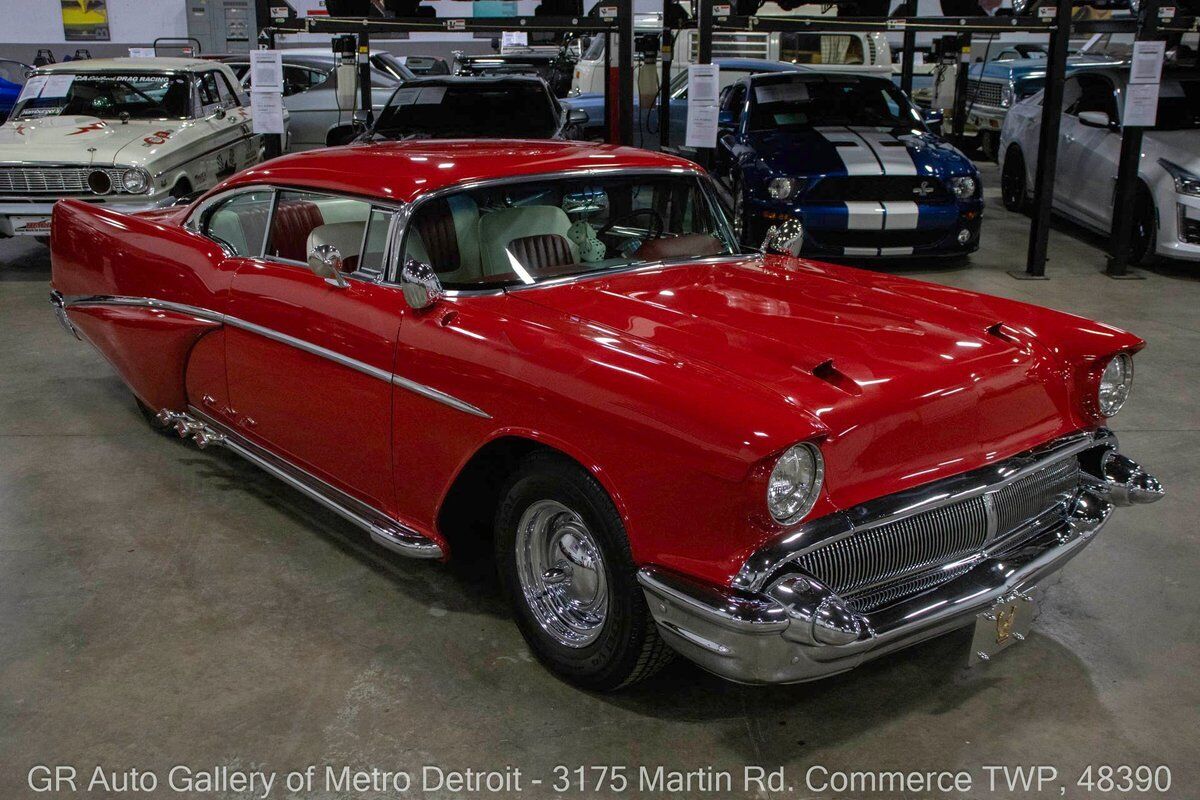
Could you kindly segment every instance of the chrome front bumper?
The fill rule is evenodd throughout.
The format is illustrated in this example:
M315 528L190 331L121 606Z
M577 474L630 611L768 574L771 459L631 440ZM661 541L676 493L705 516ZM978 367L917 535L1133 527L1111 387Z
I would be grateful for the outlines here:
M787 563L773 573L760 591L716 587L655 567L645 567L637 573L649 607L664 637L676 650L705 669L736 682L756 684L809 681L849 670L866 661L974 623L976 616L1004 599L1027 594L1082 550L1104 526L1115 506L1152 502L1163 496L1161 484L1134 462L1116 452L1115 437L1105 431L1092 441L1094 476L1085 470L1065 515L1049 523L1032 524L1032 535L1020 537L1020 544L1000 552L981 554L968 571L931 589L863 614L815 579Z

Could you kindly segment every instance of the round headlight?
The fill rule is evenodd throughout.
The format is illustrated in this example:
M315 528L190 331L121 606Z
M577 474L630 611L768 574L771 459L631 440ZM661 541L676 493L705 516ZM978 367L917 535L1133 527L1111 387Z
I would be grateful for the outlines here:
M779 177L771 180L768 184L768 193L771 198L777 200L784 200L791 196L795 188L795 182L792 178L784 177Z
M817 499L823 479L824 465L820 451L814 446L806 443L793 446L784 453L776 463L770 475L767 493L768 510L776 521L785 524L796 522L809 512Z
M952 178L951 182L953 191L956 197L961 200L966 200L975 196L978 186L977 182L974 177L966 176Z
M1114 357L1107 365L1102 373L1099 386L1097 403L1100 413L1106 417L1111 417L1118 413L1128 398L1133 383L1133 360L1128 354L1122 353Z
M131 193L142 193L148 190L150 183L149 175L143 170L139 168L133 168L125 171L122 175L122 186L125 191Z

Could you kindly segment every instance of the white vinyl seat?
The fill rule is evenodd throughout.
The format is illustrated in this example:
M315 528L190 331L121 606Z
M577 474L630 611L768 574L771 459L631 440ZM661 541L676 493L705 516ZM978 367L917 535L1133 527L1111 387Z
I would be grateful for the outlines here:
M306 253L310 253L320 245L331 245L337 248L343 260L345 272L353 272L358 268L364 231L364 222L337 222L318 226L309 233L306 246Z
M546 268L579 262L578 246L566 236L571 224L567 214L558 206L537 205L502 209L480 216L478 237L485 275L499 275L514 272L513 260L533 276Z
M470 197L465 195L456 195L441 199L435 199L422 204L409 225L405 248L405 259L413 259L431 265L442 282L449 284L474 282L482 277L478 239L478 207Z

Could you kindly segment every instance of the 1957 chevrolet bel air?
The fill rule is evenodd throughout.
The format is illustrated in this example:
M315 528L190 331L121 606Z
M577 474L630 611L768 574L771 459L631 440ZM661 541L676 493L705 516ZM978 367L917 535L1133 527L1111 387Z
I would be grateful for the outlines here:
M408 556L443 559L481 545L491 548L515 617L533 652L550 668L585 687L610 690L648 676L676 650L715 674L750 684L817 679L961 626L976 625L972 654L983 659L1024 636L1038 584L1092 540L1116 506L1156 500L1163 488L1119 449L1105 422L1127 400L1140 339L1124 331L1047 309L922 282L797 259L795 230L773 231L765 253L742 254L705 173L688 161L632 149L567 142L416 141L329 149L285 157L233 176L187 207L129 215L71 199L58 203L52 219L53 302L66 329L98 348L129 386L152 425L237 453L364 528L377 543Z

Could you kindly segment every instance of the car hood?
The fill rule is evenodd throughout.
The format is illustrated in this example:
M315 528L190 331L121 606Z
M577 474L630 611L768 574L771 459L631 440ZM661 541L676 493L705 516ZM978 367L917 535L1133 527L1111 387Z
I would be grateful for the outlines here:
M907 152L919 174L932 175L967 174L975 171L970 161L952 146L932 134L863 126L841 126L803 131L763 131L749 134L747 142L763 165L773 171L792 176L846 175L844 155L851 150L865 151L886 160L902 147ZM884 174L881 166L878 174Z
M1077 427L1062 362L1045 347L1010 330L999 336L988 330L1001 321L854 279L857 271L789 259L740 259L712 264L667 267L515 292L513 296L558 312L627 344L652 347L679 366L724 371L775 399L776 414L818 419L828 471L827 485L834 505L847 507L882 494L981 466L992 459L1010 456ZM767 431L779 420L755 420Z
M161 150L160 146L185 126L184 122L160 120L120 122L79 115L69 115L29 119L10 120L0 127L0 161L47 162L75 164L80 163L102 165L138 165ZM129 147L146 143L146 147Z
M1148 152L1154 159L1163 158L1176 164L1195 174L1200 174L1200 130L1147 130L1145 136L1153 148L1152 153Z

